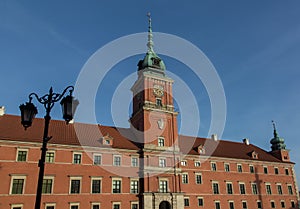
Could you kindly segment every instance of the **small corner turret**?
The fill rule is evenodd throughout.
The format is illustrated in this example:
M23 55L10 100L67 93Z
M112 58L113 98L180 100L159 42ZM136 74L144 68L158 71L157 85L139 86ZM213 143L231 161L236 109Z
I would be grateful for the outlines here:
M271 146L271 150L272 148L271 154L275 157L284 162L290 162L289 152L290 151L286 149L286 146L284 142L284 139L280 137L279 136L277 132L275 123L276 122L272 121L273 129L274 129L273 133L274 137L270 140Z

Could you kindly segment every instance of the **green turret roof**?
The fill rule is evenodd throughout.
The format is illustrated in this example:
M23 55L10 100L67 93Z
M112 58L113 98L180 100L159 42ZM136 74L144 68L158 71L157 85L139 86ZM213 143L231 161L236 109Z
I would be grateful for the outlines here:
M272 138L270 142L272 145L271 147L272 151L286 149L286 144L285 146L284 139L280 137L279 137L276 129L274 121L272 121L274 130L273 135L274 133L274 138Z

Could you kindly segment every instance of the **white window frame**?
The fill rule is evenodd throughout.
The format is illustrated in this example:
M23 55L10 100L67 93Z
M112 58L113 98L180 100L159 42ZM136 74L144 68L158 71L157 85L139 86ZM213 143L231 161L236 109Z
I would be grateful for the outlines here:
M169 188L169 179L164 178L160 178L158 184L159 182L158 188L160 193L168 193L170 191ZM167 184L166 187L167 185L166 189L167 191L166 192L162 191L160 186L162 181L168 182L165 184Z
M226 172L230 172L230 164L228 163L224 163L224 171ZM226 170L226 166L228 166L228 171Z
M130 193L133 194L138 194L139 192L139 180L134 178L130 179ZM131 183L133 182L137 182L137 192L132 192L131 187Z
M202 177L203 179L202 173L195 173L195 184L199 185L199 184L203 184L203 180ZM201 182L199 183L197 181L197 176L200 176Z
M268 174L269 173L268 168L268 166L263 166L263 170L264 174Z
M187 166L187 160L182 160L181 162L181 166Z
M188 184L189 182L189 177L188 173L182 173L181 178L182 176L182 184ZM185 176L185 177L184 178L184 176Z
M101 194L102 192L102 177L91 177L91 183L90 184L91 188L90 186L91 190L90 188L90 194ZM100 180L100 193L93 193L93 180Z
M119 205L120 207L119 208L121 209L121 202L112 202L112 209L114 209L114 205Z
M259 192L258 189L257 183L253 182L252 184L251 182L251 188L253 196L254 195L258 195ZM254 184L255 186L255 192L254 189Z
M54 150L50 150L46 152L45 161L45 163L55 163L55 159L56 153ZM53 162L48 162L47 159L47 154L49 153L53 153L54 154L53 157Z
M200 207L204 207L204 198L202 197L197 197L197 206ZM201 199L202 201L202 205L199 204L199 200Z
M226 182L226 191L228 195L233 195L234 194L233 183L231 182ZM229 185L231 185L231 193L229 193L228 186Z
M51 179L52 181L51 189L51 193L43 193L43 195L49 195L53 194L54 182L55 177L53 176L44 176L43 180L47 179Z
M70 205L69 209L70 208L71 209L72 206L78 206L78 209L80 209L80 203L69 203Z
M131 167L138 167L139 165L139 158L136 156L132 156L131 159ZM136 166L133 162L133 160L136 160Z
M23 195L25 191L26 181L26 177L28 176L24 175L13 175L11 176L10 189L9 194L12 195ZM23 185L22 192L21 194L12 194L13 185L13 181L16 179L23 179L24 181Z
M137 208L139 208L139 204L138 201L132 201L131 204L131 209L132 209L133 205L136 204L137 206Z
M237 171L238 173L242 173L243 172L243 168L242 164L237 164Z
M102 165L102 154L94 153L93 156L93 165L98 165ZM95 157L100 157L100 163L98 163L96 164L95 161Z
M220 194L220 186L218 181L212 181L212 194L216 195L214 194ZM215 193L214 186L214 184L217 184L217 193Z
M91 209L93 209L93 206L99 206L100 209L101 207L101 206L100 202L92 202L91 205Z
M158 142L157 140L158 146L159 147L165 147L165 138L160 136L159 138L158 136Z
M18 208L16 207L21 207L21 209L23 209L23 204L12 204L11 207L11 209Z
M167 167L167 163L166 158L162 157L159 157L159 167L163 168L166 167ZM163 162L162 164L160 163Z
M122 194L123 185L122 184L122 178L112 178L111 185L111 194ZM120 181L120 192L118 193L114 193L113 191L114 187L113 189L113 182L116 181Z
M230 205L232 202L234 209L235 207L235 205L233 200L229 200L231 201L228 201L228 208L230 209Z
M81 194L82 186L82 177L70 177L69 186L69 194L74 195L76 195ZM80 180L79 193L71 193L71 190L72 180Z
M246 200L243 200L242 203L242 209L248 209L248 204ZM243 207L244 202L246 205L246 207Z
M28 158L29 149L27 148L17 148L16 157L16 162L27 162ZM18 161L18 155L19 151L25 151L26 153L26 157L25 161Z
M216 172L217 170L217 164L218 163L214 162L209 163L211 164L211 171L212 171ZM213 166L214 165L216 166Z
M239 182L239 188L240 194L244 195L247 194L246 188L246 184L243 182ZM243 185L244 191L244 193L242 193L241 186L242 185Z
M45 203L45 209L47 209L47 207L51 207L54 206L54 209L56 209L56 203Z
M77 165L82 164L82 153L78 152L73 152L73 155L72 162L74 164L79 164ZM80 163L76 163L78 162L75 163L75 159L75 155L80 155Z
M249 165L249 173L255 173L255 169L254 165ZM251 166L253 168L253 172L251 172Z
M113 155L113 166L117 166L118 167L122 166L122 159L121 155ZM118 162L114 159L119 158L120 160L119 159L119 164L115 163Z
M272 195L273 194L271 184L269 183L265 183L266 195ZM268 193L268 185L270 188L270 193Z
M188 197L184 197L184 207L189 207L190 205L190 198ZM188 205L185 205L185 200L189 200L187 201Z
M197 167L201 167L201 162L199 161L194 161L194 166Z

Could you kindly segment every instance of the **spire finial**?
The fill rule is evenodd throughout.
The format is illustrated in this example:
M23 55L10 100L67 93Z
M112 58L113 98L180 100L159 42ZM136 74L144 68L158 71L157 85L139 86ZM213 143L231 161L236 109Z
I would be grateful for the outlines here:
M274 131L274 138L277 138L278 136L276 128L276 125L274 120L272 120L272 123Z
M153 44L154 46L153 42L152 38L153 38L152 30L151 19L151 13L149 12L147 13L148 19L148 42L147 44L148 48L148 52L153 52Z

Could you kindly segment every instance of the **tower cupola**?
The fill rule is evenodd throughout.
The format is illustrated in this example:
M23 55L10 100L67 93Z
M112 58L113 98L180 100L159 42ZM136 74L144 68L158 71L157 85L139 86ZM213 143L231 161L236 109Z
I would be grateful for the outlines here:
M148 49L147 52L143 60L140 60L138 63L138 71L147 72L154 73L152 74L157 74L163 76L165 76L165 72L166 68L164 63L162 59L154 52L153 45L154 47L152 30L151 17L149 12L148 14L148 39L147 45Z
M276 128L275 123L276 122L272 121L274 130L273 135L274 135L274 139L273 137L270 142L272 145L271 147L272 151L279 150L285 150L286 148L286 144L285 146L284 139L280 137L279 138Z

